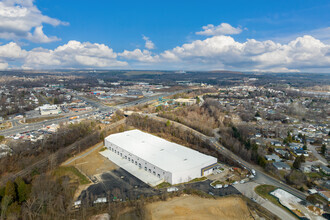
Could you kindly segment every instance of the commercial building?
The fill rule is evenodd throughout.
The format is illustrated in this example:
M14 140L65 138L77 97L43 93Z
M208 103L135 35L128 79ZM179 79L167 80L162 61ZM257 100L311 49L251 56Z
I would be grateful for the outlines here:
M191 99L177 98L179 99L175 99L174 102L175 104L182 105L190 106L191 105L196 104L196 99Z
M47 115L60 114L61 112L61 108L56 105L52 105L46 104L44 105L39 107L40 115Z
M151 174L161 180L163 180L172 184L176 184L190 181L190 180L211 174L213 170L217 165L217 158L203 154L178 144L174 143L168 141L150 134L137 130L131 130L120 133L113 134L105 138L105 145L108 150L111 151L111 156L107 158L116 157L113 161L118 159L119 156L121 160L129 161L128 162L134 165L144 172L149 175Z

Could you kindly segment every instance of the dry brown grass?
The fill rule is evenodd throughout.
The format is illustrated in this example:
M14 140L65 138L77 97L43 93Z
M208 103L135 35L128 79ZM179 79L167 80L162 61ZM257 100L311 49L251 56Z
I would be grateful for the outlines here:
M71 162L68 166L74 166L77 168L86 175L91 177L92 176L106 172L110 170L116 169L119 167L113 163L108 159L99 154L100 151L103 147L103 145L99 147L95 150L87 155L80 158L77 157L85 154L98 145L95 145L90 148L87 149L79 154L74 156L73 158L77 158L77 159ZM68 161L72 159L71 157L70 159L66 161Z
M12 123L10 122L3 122L5 123L0 123L0 130L4 129L8 129L12 127Z
M152 219L162 220L169 219L173 220L178 219L220 219L228 220L235 219L253 219L251 215L247 205L241 198L237 197L228 197L216 199L211 199L201 198L197 196L186 195L184 196L178 197L170 199L164 202L162 201L149 204L146 208L147 208L148 216Z

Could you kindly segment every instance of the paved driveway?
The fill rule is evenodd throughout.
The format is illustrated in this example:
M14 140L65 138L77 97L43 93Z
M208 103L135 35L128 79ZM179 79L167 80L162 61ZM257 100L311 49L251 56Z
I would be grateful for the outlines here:
M236 186L234 187L244 195L249 198L254 200L259 204L271 212L276 215L280 218L284 220L295 220L296 218L291 215L287 212L281 208L269 201L264 199L256 193L255 194L254 188L260 184L253 182L249 182L247 183L234 185Z

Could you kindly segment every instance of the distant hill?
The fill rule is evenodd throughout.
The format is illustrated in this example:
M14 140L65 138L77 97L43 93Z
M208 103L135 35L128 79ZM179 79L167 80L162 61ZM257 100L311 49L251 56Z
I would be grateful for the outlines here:
M221 70L214 70L212 71L207 71L210 73L226 74L234 74L243 75L246 73L235 71Z

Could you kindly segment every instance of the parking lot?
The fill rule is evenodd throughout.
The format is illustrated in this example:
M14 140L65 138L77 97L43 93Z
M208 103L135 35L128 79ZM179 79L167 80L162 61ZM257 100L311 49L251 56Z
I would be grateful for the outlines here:
M87 201L93 201L97 198L104 197L108 198L111 201L124 201L128 199L134 199L138 198L142 196L146 197L158 194L161 192L153 188L138 179L123 169L119 168L102 174L97 177L99 182L90 186L80 194L79 198L80 200Z
M210 185L212 181L210 180L206 180L206 181L187 184L185 184L186 189L187 188L193 188L204 192L215 196L223 196L237 194L241 194L236 188L230 185L228 187L216 189L214 188Z
M90 186L85 190L81 194L78 199L84 202L90 202L94 201L98 198L106 198L110 201L124 201L130 199L135 199L141 197L141 196L145 197L162 194L165 190L158 190L151 187L135 177L123 169L119 167L118 169L112 170L97 176L98 182ZM225 188L217 189L214 188L209 184L213 181L209 180L205 180L207 181L186 184L178 186L179 190L186 188L191 188L196 189L215 196L223 196L235 194L241 194L237 189L232 186L229 186Z

